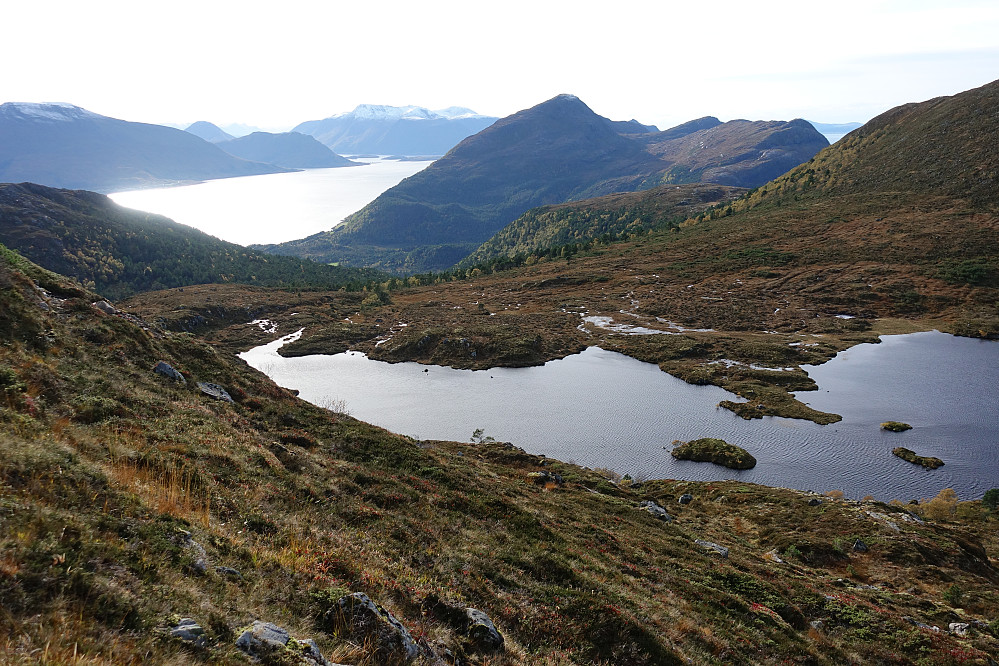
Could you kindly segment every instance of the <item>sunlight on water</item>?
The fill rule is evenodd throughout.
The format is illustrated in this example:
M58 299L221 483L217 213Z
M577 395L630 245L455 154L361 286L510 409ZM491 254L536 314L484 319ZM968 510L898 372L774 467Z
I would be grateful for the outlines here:
M347 216L359 210L386 190L429 165L430 161L404 161L366 158L357 160L365 166L302 170L298 172L262 175L212 180L192 185L121 192L108 195L118 204L143 211L157 213L227 241L244 245L283 242L302 238L334 227Z
M961 498L972 499L999 485L999 408L991 389L999 380L999 344L952 337L939 332L887 337L882 345L859 345L820 367L809 367L821 390L798 395L815 407L843 414L844 421L824 427L807 421L770 417L748 421L716 406L720 400L737 398L718 387L689 385L649 364L597 348L534 368L501 368L473 371L406 363L392 364L370 360L361 353L284 358L277 354L281 340L246 352L240 356L281 385L300 390L303 398L319 405L343 401L352 416L416 438L466 441L475 429L533 452L593 467L599 466L650 478L731 479L817 491L842 490L855 499L869 494L883 500L932 497L944 488L953 487ZM759 461L753 470L735 471L709 464L674 460L669 454L672 440L717 436L749 450ZM899 445L946 460L943 468L930 471L893 457L890 449ZM893 419L908 420L915 429L901 434L881 432L879 423Z

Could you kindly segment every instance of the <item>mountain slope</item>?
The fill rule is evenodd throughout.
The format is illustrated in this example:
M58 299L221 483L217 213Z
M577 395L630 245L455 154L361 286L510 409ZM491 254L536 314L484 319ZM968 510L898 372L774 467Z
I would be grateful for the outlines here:
M286 169L235 158L200 138L182 130L155 125L129 122L105 117L71 105L6 103L0 106L0 182L34 182L49 186L108 192L207 179L280 172Z
M311 137L295 132L278 133L255 132L246 136L216 143L224 151L236 157L251 161L266 163L288 168L322 168L359 165L337 154Z
M258 646L255 659L267 666L316 666L316 652L337 663L434 665L449 660L479 666L622 664L638 666L732 663L946 663L959 653L962 663L984 665L999 647L992 612L999 600L997 573L987 554L997 546L993 520L979 502L957 504L946 499L916 507L838 501L809 494L728 481L709 483L663 481L632 485L500 443L416 442L299 400L225 350L187 334L172 334L120 310L92 305L98 297L0 247L0 494L4 529L0 531L0 655L9 663L180 664L246 664L244 630L257 620L278 624L298 640L276 650ZM396 617L419 645L411 657L350 625L338 624L337 601L350 593L363 593ZM466 606L480 610L504 637L502 649L481 642L467 629ZM351 296L324 297L326 311L341 316L357 305ZM967 636L919 626L968 622ZM198 382L225 390L232 401L214 399ZM161 361L184 381L153 371Z
M109 298L116 299L141 291L205 283L232 282L269 286L338 288L348 284L364 282L378 275L372 271L333 267L288 257L267 256L221 240L163 217L120 207L105 196L89 192L61 190L25 183L20 185L0 184L0 242L49 269L75 278Z
M806 159L827 143L815 130L792 123L717 123L717 119L702 119L663 133L621 134L621 126L597 115L575 96L563 95L508 117L462 142L443 158L389 190L332 231L262 249L271 252L412 272L445 269L473 251L477 246L530 208L623 191L633 191L664 183L697 182L708 175L730 182L761 184L776 170L786 171L790 154ZM731 148L735 156L694 149L703 133L711 133L712 147ZM803 141L801 134L810 134L813 142ZM785 146L786 138L799 145Z
M435 111L413 106L399 107L363 104L352 111L320 120L306 121L295 127L293 131L311 135L337 153L422 156L443 155L463 139L480 131L495 122L497 118L479 115L468 109L456 107Z
M213 123L206 121L198 121L185 128L185 131L195 135L211 143L217 143L234 139L235 137L226 132Z
M602 238L615 238L622 234L632 234L675 226L707 209L740 198L746 189L697 183L681 185L664 185L638 192L614 194L596 198L533 209L525 213L498 232L461 262L460 266L469 266L496 258L535 253L539 250Z

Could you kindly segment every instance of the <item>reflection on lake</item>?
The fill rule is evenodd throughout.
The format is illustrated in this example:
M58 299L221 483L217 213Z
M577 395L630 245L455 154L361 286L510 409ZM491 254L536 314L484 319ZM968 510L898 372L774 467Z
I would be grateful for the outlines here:
M284 358L276 352L282 340L245 352L241 358L313 403L343 399L352 416L416 438L467 441L474 429L532 452L592 467L607 467L636 476L701 480L731 479L817 491L841 490L854 499L870 495L882 500L932 497L944 488L953 487L962 499L979 498L990 487L999 487L999 406L993 390L999 381L999 344L934 333L884 337L882 345L857 345L823 366L805 367L821 390L796 394L817 409L843 414L844 421L823 427L807 421L769 417L748 422L715 405L734 396L717 387L689 385L652 365L597 348L537 367L470 371L407 363L393 364L370 360L360 353ZM708 464L674 460L669 454L671 441L716 436L745 448L759 460L754 470L734 471ZM900 445L946 461L939 470L927 470L892 456L891 449ZM878 425L885 420L904 420L915 427L906 433L883 433Z
M244 245L285 242L328 230L375 199L381 193L429 165L430 161L406 161L366 158L357 160L365 166L314 169L292 172L212 180L192 185L121 192L108 195L119 205L162 215L227 241Z

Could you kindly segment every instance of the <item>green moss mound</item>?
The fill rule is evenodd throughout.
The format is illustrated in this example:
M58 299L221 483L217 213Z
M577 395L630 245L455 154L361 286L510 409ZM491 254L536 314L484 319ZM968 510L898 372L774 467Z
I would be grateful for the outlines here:
M899 422L895 421L888 421L881 424L881 429L886 430L893 432L901 432L912 429L912 426L906 423Z
M734 469L750 469L756 466L757 460L744 449L716 438L702 438L682 444L672 450L671 454L674 458L699 462L710 462Z

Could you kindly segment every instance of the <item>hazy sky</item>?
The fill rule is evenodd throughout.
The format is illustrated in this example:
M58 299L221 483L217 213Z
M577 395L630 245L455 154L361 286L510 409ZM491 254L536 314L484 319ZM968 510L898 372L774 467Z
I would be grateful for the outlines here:
M4 3L0 101L67 101L104 115L141 122L186 123L204 119L221 124L240 122L276 129L350 110L359 103L444 107L459 104L485 114L504 116L564 92L576 94L596 112L616 120L636 119L665 128L707 114L721 118L782 119L801 117L823 122L864 121L897 104L955 93L999 79L999 0L849 0L820 3L797 0L688 2L623 0L612 2L509 0L488 3L469 0L185 1L38 0Z

